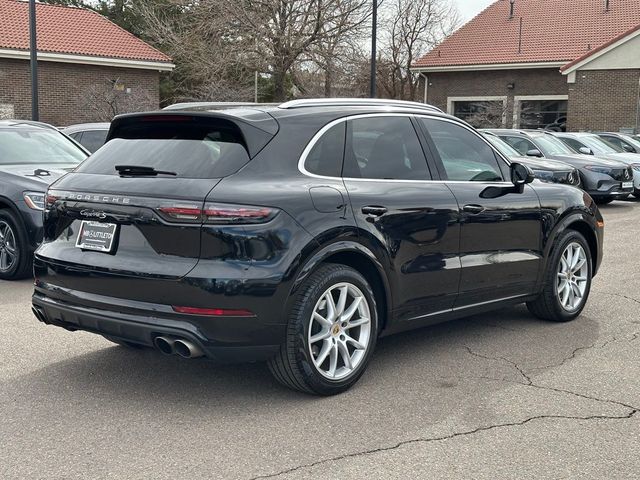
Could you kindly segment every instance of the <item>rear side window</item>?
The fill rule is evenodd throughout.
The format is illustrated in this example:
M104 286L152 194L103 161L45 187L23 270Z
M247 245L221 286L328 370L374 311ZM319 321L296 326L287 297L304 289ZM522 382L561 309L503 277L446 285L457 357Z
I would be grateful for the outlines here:
M106 130L91 130L83 132L81 139L79 139L80 143L92 153L98 150L105 142L108 131Z
M393 117L374 117L349 120L347 132L347 138L343 176L353 178L404 180L427 180L431 178L427 167L427 163L416 133L409 117Z
M305 161L305 169L309 172L313 174L325 176L338 177L341 175L345 141L346 123L342 122L328 129L315 144L309 153Z
M78 168L75 172L108 175L117 175L116 165L128 165L150 167L160 170L175 172L179 178L220 178L236 172L250 160L240 131L231 122L222 120L216 122L195 125L191 123L182 125L169 122L142 122L138 124L127 125L117 131L115 136Z

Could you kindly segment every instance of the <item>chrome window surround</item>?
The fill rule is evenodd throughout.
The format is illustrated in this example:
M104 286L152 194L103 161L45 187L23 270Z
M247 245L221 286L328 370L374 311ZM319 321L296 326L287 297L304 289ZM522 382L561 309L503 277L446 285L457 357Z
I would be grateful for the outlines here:
M465 183L500 185L512 185L512 183L507 181L495 182L478 182L446 180L416 180L394 179L370 179L347 177L336 177L319 175L309 172L305 167L306 158L319 140L330 128L343 122L355 119L378 117L423 117L450 123L454 124L466 129L475 135L491 148L492 151L509 166L510 162L476 131L464 124L443 117L412 113L373 113L371 114L362 114L344 117L334 120L327 124L317 132L305 148L298 162L298 170L304 175L309 177L321 179L336 180L344 179L345 180L360 182L384 182L407 183Z

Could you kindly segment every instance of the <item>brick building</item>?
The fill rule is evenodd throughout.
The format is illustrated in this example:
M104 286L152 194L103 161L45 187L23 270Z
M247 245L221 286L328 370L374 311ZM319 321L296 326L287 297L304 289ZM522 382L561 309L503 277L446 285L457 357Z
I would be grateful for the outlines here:
M38 85L40 120L60 126L89 121L108 120L115 114L128 111L157 109L159 105L159 73L174 68L170 58L93 11L86 9L37 3ZM29 48L28 3L16 0L0 0L0 113L0 118L31 119L31 94Z
M511 128L545 128L579 130L640 130L640 3L636 0L498 0L424 56L414 63L414 71L422 74L425 100L445 110L480 126L505 126Z

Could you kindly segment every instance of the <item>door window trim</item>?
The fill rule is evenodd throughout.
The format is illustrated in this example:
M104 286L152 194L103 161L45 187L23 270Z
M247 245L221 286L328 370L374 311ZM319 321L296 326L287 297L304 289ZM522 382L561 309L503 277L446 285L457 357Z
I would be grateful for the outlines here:
M314 178L332 180L340 179L352 181L367 182L393 182L402 183L431 182L435 180L387 179L376 179L345 177L343 176L339 177L325 176L312 173L306 169L305 164L308 156L313 149L315 145L326 132L334 126L342 122L346 123L350 121L364 118L387 117L406 117L410 120L418 141L423 152L428 173L433 177L428 159L428 157L420 138L420 134L416 129L412 119L415 114L409 113L373 113L369 114L361 114L348 116L333 120L320 129L312 138L303 151L298 162L298 169L303 175ZM343 165L344 163L344 154L343 156Z
M375 117L410 117L415 130L416 126L412 119L425 118L434 119L458 125L475 135L491 149L497 157L496 160L505 178L507 177L508 169L511 162L507 159L481 135L471 127L460 121L434 115L411 113L372 113L368 114L360 114L343 117L333 120L321 128L311 139L303 151L298 161L298 170L305 176L313 178L328 180L347 180L357 182L370 182L421 183L461 183L468 184L470 181L448 180L442 179L438 170L433 171L431 159L429 157L434 155L432 146L424 133L424 127L418 122L419 130L416 134L421 144L428 168L431 172L432 177L439 176L428 180L382 179L374 179L324 176L311 173L305 167L306 159L320 138L331 128L337 124L355 119ZM478 184L487 183L494 185L512 185L510 181L504 180L500 182L473 182Z
M467 130L478 138L490 148L494 155L498 168L502 174L503 180L499 181L486 181L472 182L469 180L438 180L447 183L451 183L503 185L513 185L509 180L509 167L511 163L504 155L479 133L471 127L463 123L440 117L428 115L415 115L416 119L421 118L425 118L442 121L454 124ZM437 161L436 168L441 178L442 176L441 169L444 168L443 164L434 142L427 128L419 121L419 126L431 152L432 158Z

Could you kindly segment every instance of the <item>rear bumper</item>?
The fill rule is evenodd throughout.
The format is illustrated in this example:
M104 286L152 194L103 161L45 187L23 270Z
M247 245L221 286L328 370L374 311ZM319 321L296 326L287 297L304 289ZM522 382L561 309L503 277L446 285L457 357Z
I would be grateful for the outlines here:
M108 336L133 343L153 347L155 338L159 336L177 337L188 340L200 347L206 357L217 362L236 362L265 360L277 353L281 340L285 334L285 326L264 324L259 317L204 317L192 315L170 314L154 308L141 309L138 302L126 311L118 311L75 303L66 299L54 298L60 296L58 291L52 297L42 285L37 286L32 298L34 313L39 320L47 324L62 327L71 331L80 330ZM71 298L70 292L64 292Z

